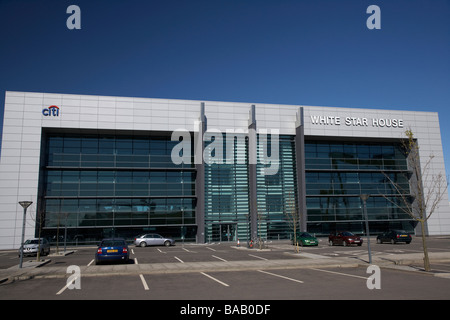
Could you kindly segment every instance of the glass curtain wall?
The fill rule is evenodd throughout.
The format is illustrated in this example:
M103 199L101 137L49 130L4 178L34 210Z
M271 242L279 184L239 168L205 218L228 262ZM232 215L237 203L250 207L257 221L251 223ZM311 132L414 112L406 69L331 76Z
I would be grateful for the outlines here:
M250 238L249 201L248 141L244 135L234 139L233 153L227 152L227 148L224 143L223 152L224 158L229 157L234 158L234 164L205 164L205 217L207 241L245 241ZM261 168L269 166L258 161L257 165L257 180L258 236L267 239L289 239L293 230L290 223L289 213L296 210L297 205L295 159L295 149L294 136L280 136L279 143L279 156L277 162L279 169L275 175L261 175ZM264 140L266 136L258 135L258 142L257 151L259 160L263 153L271 155L271 141ZM205 148L212 143L207 141ZM224 135L222 141L226 141ZM264 150L267 146L269 150Z
M217 159L218 163L205 164L205 239L209 242L213 241L218 242L243 240L248 238L249 231L249 196L248 163L248 140L245 134L235 134L231 140L223 133L222 155L222 159ZM216 140L212 139L205 142L205 151ZM217 150L213 150L211 154L215 158Z
M120 236L130 239L139 234L152 231L177 238L195 239L195 208L196 204L195 193L195 171L193 165L173 165L170 156L173 146L179 142L170 142L170 136L98 135L59 133L47 133L45 147L45 167L40 188L40 207L43 213L43 234L52 240L62 237L67 226L68 241L81 243L97 241L103 237Z
M259 236L265 239L291 239L294 228L294 223L298 223L297 214L298 203L296 173L295 142L295 136L285 135L279 135L279 142L278 172L273 175L262 175L259 170L270 165L258 162L257 169L257 186L258 226L258 232ZM271 155L271 145L270 136L258 135L258 155L261 157L264 151L263 148L268 148L266 154Z
M412 233L415 225L408 215L398 207L403 205L398 192L390 181L390 179L396 183L403 194L410 194L409 180L410 174L408 169L406 155L402 150L401 144L396 142L385 143L328 142L322 141L305 141L306 190L307 198L308 232L325 235L338 230L347 230L357 233L364 233L364 219L360 194L369 194L371 198L367 199L367 208L370 232L375 233L383 232L390 228L403 229Z

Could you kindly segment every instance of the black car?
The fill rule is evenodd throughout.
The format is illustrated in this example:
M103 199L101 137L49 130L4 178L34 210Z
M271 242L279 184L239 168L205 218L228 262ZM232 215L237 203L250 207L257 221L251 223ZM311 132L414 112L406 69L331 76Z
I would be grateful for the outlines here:
M407 233L403 230L390 230L387 232L377 236L377 243L381 244L381 243L385 242L389 242L393 244L400 242L404 242L408 244L412 241L412 237Z

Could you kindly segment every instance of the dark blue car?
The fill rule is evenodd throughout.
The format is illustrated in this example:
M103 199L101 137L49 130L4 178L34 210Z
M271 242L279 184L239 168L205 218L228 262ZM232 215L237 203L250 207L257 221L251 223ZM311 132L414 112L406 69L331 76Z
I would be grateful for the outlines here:
M104 261L120 261L127 262L129 259L129 253L128 246L125 240L120 238L109 238L107 239L103 239L99 245L97 251L95 255L95 263L98 264Z

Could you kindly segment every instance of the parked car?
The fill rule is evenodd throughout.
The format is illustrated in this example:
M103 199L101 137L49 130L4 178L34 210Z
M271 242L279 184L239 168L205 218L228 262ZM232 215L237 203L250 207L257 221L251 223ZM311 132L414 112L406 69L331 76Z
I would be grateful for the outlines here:
M134 244L137 246L146 247L146 246L159 245L163 245L169 247L167 246L175 245L175 240L168 238L162 237L161 235L152 233L153 234L146 234L140 235L135 238Z
M40 251L41 255L48 255L50 252L50 243L44 238L33 238L26 240L23 246L23 254L24 256L29 255L37 255L39 248L39 239L40 241ZM20 248L19 250L19 257L20 255Z
M125 240L121 238L107 238L102 240L98 246L97 251L95 255L95 263L98 264L104 261L120 261L127 262L129 259L129 253L128 246Z
M317 238L306 232L301 232L297 233L297 241L300 246L318 246L319 242Z
M329 237L329 244L330 246L337 245L341 245L346 246L354 244L361 246L363 242L363 240L359 237L348 231L344 231L346 232L339 232L335 234L330 234Z
M389 230L388 232L381 234L377 236L377 243L381 244L381 243L385 242L389 242L393 244L395 244L398 242L404 242L408 244L412 241L412 237L407 233L403 230Z

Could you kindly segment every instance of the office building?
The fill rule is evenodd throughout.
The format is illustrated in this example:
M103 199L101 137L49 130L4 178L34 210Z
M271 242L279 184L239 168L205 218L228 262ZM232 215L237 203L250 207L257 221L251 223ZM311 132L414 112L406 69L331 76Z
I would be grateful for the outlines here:
M34 201L28 209L25 232L27 238L40 235L52 241L65 239L72 244L95 243L103 237L118 236L130 239L139 234L156 233L173 237L178 241L208 242L246 240L251 238L288 239L292 236L293 224L316 235L326 235L337 230L347 230L360 234L365 234L365 222L360 194L368 194L367 210L371 234L376 234L391 228L404 229L412 233L416 231L416 223L402 209L400 193L411 194L413 174L402 145L406 129L411 129L420 146L420 159L423 164L433 154L430 174L445 173L438 113L424 112L248 103L160 99L24 92L6 92L0 167L0 249L19 248L22 230L23 210L18 201ZM450 211L447 193L439 206L428 221L426 232L430 235L450 234Z

